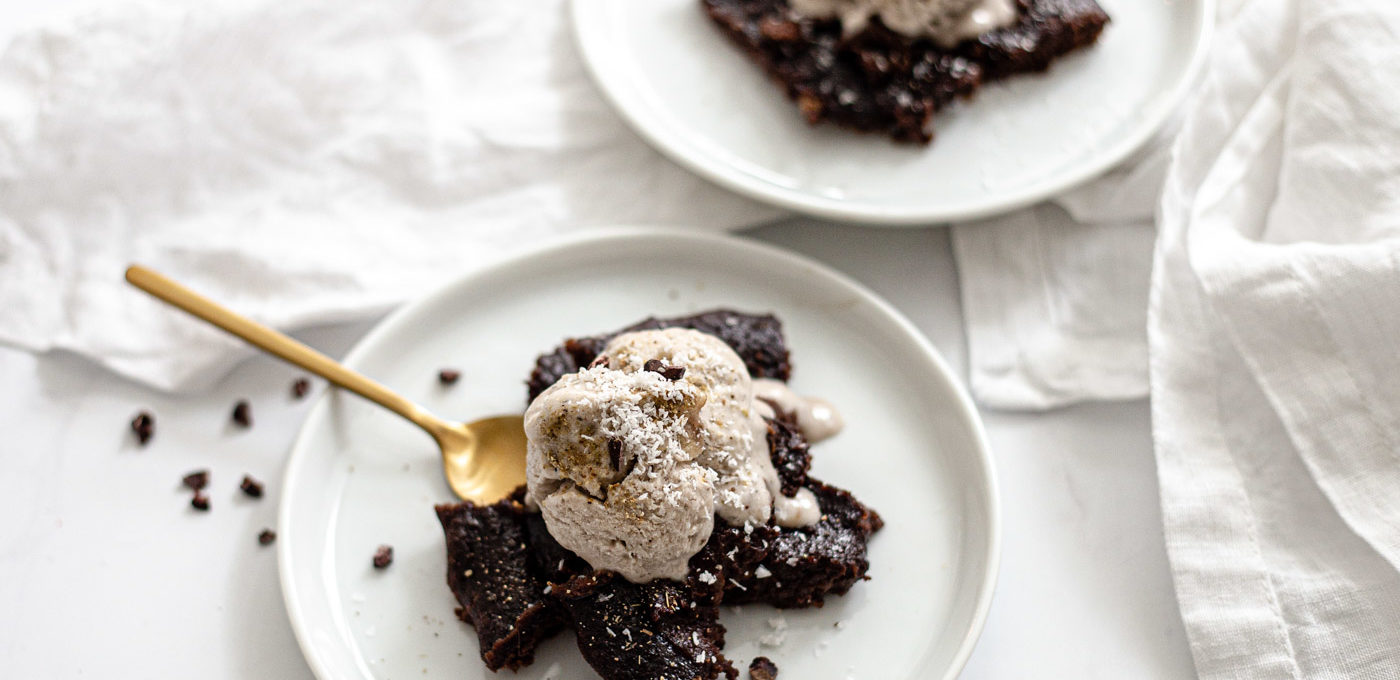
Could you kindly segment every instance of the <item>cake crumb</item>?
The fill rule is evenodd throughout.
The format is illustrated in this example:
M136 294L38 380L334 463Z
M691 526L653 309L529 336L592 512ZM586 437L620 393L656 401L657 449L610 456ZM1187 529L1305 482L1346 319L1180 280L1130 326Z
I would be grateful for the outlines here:
M276 539L276 533L269 529L263 529L258 536L258 543L263 546L271 545Z
M309 393L310 387L310 380L302 376L294 381L291 388L291 393L294 399L302 399Z
M201 491L196 491L191 500L191 505L193 508L202 512L207 512L210 508L209 498Z
M749 668L749 676L751 680L775 680L778 676L778 669L775 663L767 657L759 656L752 661Z
M392 546L386 545L380 545L375 552L372 560L372 564L375 569L384 569L392 564L393 558L393 551Z
M461 372L455 369L445 368L439 371L438 376L439 383L444 386L450 386L456 383L461 378Z

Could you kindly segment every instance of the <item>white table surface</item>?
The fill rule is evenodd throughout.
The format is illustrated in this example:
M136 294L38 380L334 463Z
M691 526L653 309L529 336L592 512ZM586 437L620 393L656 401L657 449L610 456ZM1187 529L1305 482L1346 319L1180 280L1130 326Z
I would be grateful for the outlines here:
M287 391L297 371L266 358L250 359L210 392L187 397L160 394L111 375L72 355L35 356L0 348L0 579L0 676L11 678L310 678L282 608L274 550L257 545L257 532L274 524L284 456L321 383L305 401L293 401ZM997 593L984 634L964 678L1186 678L1194 675L1166 564L1146 402L1083 405L1044 414L984 413L1001 484L1004 524L1003 562ZM957 368L966 367L966 354L953 261L944 229L878 230L794 220L749 232L749 236L812 256L864 282L907 314ZM0 2L0 34L84 1ZM309 330L299 336L335 357L342 354L370 327L370 323ZM212 470L211 513L196 513L179 487L180 476L199 467ZM156 437L147 448L135 447L126 424L140 408L156 414ZM228 426L231 405L242 397L253 403L254 428L243 432ZM258 502L241 496L236 485L245 472L267 483L267 495Z

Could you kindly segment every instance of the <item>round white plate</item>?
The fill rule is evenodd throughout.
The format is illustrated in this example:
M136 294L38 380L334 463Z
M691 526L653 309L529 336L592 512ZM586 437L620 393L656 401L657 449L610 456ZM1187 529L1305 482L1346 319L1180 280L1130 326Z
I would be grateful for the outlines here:
M974 99L954 106L935 117L936 138L930 147L897 145L883 137L855 133L830 125L808 126L782 91L715 27L696 0L572 0L574 26L583 57L604 94L640 135L676 162L733 191L797 211L831 219L897 225L923 225L988 216L1034 203L1105 172L1148 140L1187 91L1205 55L1213 22L1215 0L1098 0L1113 19L1096 46L1059 60L1046 74L1023 76L985 86Z
M475 273L396 312L359 343L345 362L445 416L461 418L522 410L525 399L524 381L536 356L568 336L607 331L652 314L672 315L721 306L775 312L785 324L795 367L792 383L800 392L826 396L842 410L850 425L840 436L814 447L814 476L849 490L882 513L887 525L870 544L871 578L819 609L781 612L762 605L723 610L728 656L740 665L763 653L778 662L785 678L950 678L961 669L980 631L993 589L998 562L999 528L996 487L981 424L971 402L935 350L904 318L861 286L809 260L737 239L629 230L556 244ZM321 680L361 678L495 678L480 662L475 633L453 616L455 602L445 583L445 549L432 504L452 500L430 440L413 427L351 395L330 392L314 407L290 455L279 521L280 574L289 616L310 666ZM534 665L513 676L524 680L596 677L578 654L572 634L564 633L542 647ZM760 648L759 639L779 615L789 624L782 646ZM384 572L371 569L371 556L379 544L393 544L396 561ZM438 386L436 372L447 365L462 370L461 380L451 389Z

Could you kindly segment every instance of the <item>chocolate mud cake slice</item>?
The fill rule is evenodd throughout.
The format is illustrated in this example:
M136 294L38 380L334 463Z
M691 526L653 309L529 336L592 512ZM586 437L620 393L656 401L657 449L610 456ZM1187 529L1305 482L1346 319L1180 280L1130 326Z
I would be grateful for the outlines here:
M634 680L661 678L680 680L709 680L720 677L735 678L738 672L722 653L725 632L717 617L724 584L714 575L722 572L721 561L730 560L751 571L766 552L752 548L750 538L741 528L718 525L705 547L691 559L690 575L684 583L664 579L645 584L634 584L611 572L598 572L553 539L540 515L531 515L525 520L530 549L544 566L550 597L558 599L576 633L581 654L604 680Z
M525 525L526 514L518 494L492 505L479 506L469 502L439 505L435 508L446 539L448 572L447 581L460 606L456 611L459 618L473 626L479 638L481 658L492 671L504 668L517 669L531 663L536 646L566 624L564 613L555 600L545 595L546 582L542 577L542 567L529 551Z
M767 435L770 457L781 484L780 493L791 498L798 489L806 485L808 471L811 464L811 456L808 443L801 430L793 420L792 414L779 413L776 419L765 418L768 428Z
M823 605L826 595L843 595L858 581L866 579L868 570L867 547L869 538L883 526L883 522L875 512L862 504L846 491L809 479L806 486L816 494L823 515L815 526L796 528L773 528L776 535L766 540L768 548L761 562L751 569L735 570L728 575L722 600L728 604L764 602L780 608L802 608Z
M1045 72L1057 58L1068 53L1094 44L1109 21L1109 16L1095 0L1018 0L1021 18L1017 24L985 33L974 40L965 41L956 48L957 53L980 66L984 81L991 81L1022 73Z
M1094 43L1110 18L1094 0L1018 0L1018 21L947 49L927 39L912 39L889 30L877 19L857 35L846 38L839 20L802 17L792 11L787 0L701 0L706 11L723 32L780 85L811 124L827 121L851 129L888 135L897 141L927 144L933 138L932 116L954 100L971 96L983 83L1020 73L1044 71L1056 58Z
M651 317L631 326L607 334L569 339L552 351L539 357L527 383L531 401L561 377L588 366L601 352L610 340L618 335L629 332L670 328L686 328L716 336L730 346L739 355L754 378L770 378L785 381L790 377L791 367L780 321L771 315L755 315L724 309L718 309L695 315L667 318Z
M806 438L794 422L780 414L779 419L769 419L768 441L770 456L782 484L782 494L792 496L798 488L807 488L815 495L822 512L820 520L814 526L790 528L770 524L760 530L745 528L741 550L736 553L715 538L711 540L728 558L723 565L723 602L730 604L765 602L781 608L798 608L822 605L827 594L845 594L855 582L865 579L869 567L867 548L870 537L884 526L880 516L845 491L808 477L811 459Z
M723 656L724 628L718 622L718 609L716 605L696 601L685 584L663 579L644 584L631 583L611 572L595 572L552 586L552 591L568 611L584 658L604 680L713 680L722 676L732 679L737 677L737 669Z

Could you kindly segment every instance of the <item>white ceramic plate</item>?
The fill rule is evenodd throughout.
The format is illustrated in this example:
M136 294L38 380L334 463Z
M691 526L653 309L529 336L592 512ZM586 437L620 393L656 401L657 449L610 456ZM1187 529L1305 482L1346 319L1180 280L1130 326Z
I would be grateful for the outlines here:
M582 54L603 93L639 134L676 162L731 190L794 210L826 218L893 225L922 225L988 216L1034 203L1105 172L1148 140L1187 91L1205 55L1213 22L1215 0L1099 0L1113 19L1097 46L1063 58L1045 75L1020 77L985 87L973 101L960 103L935 118L936 139L930 147L913 147L824 125L810 128L782 92L714 27L696 0L573 0L574 26Z
M785 677L919 679L955 676L973 647L989 605L998 563L999 527L996 488L981 425L971 402L934 349L904 318L865 289L814 262L738 239L632 231L606 234L554 245L473 274L393 314L358 344L345 362L446 416L464 418L523 409L525 379L537 355L568 336L605 331L653 314L674 315L719 306L778 313L785 325L793 356L795 388L834 400L850 422L845 433L814 448L814 476L851 490L882 513L888 525L870 544L871 579L819 609L780 613L763 605L724 611L728 656L743 665L760 652L776 659ZM399 419L351 395L330 392L314 407L290 456L279 520L280 573L289 616L311 668L321 680L361 678L495 678L481 663L473 630L453 617L454 601L445 583L445 552L432 504L452 500L430 440ZM527 680L595 677L580 657L570 633L544 644L534 665L513 676ZM785 644L760 650L758 640L781 614L789 625ZM395 563L382 573L371 568L371 555L381 542L394 545ZM438 386L435 373L444 365L461 369L463 378L450 390Z

